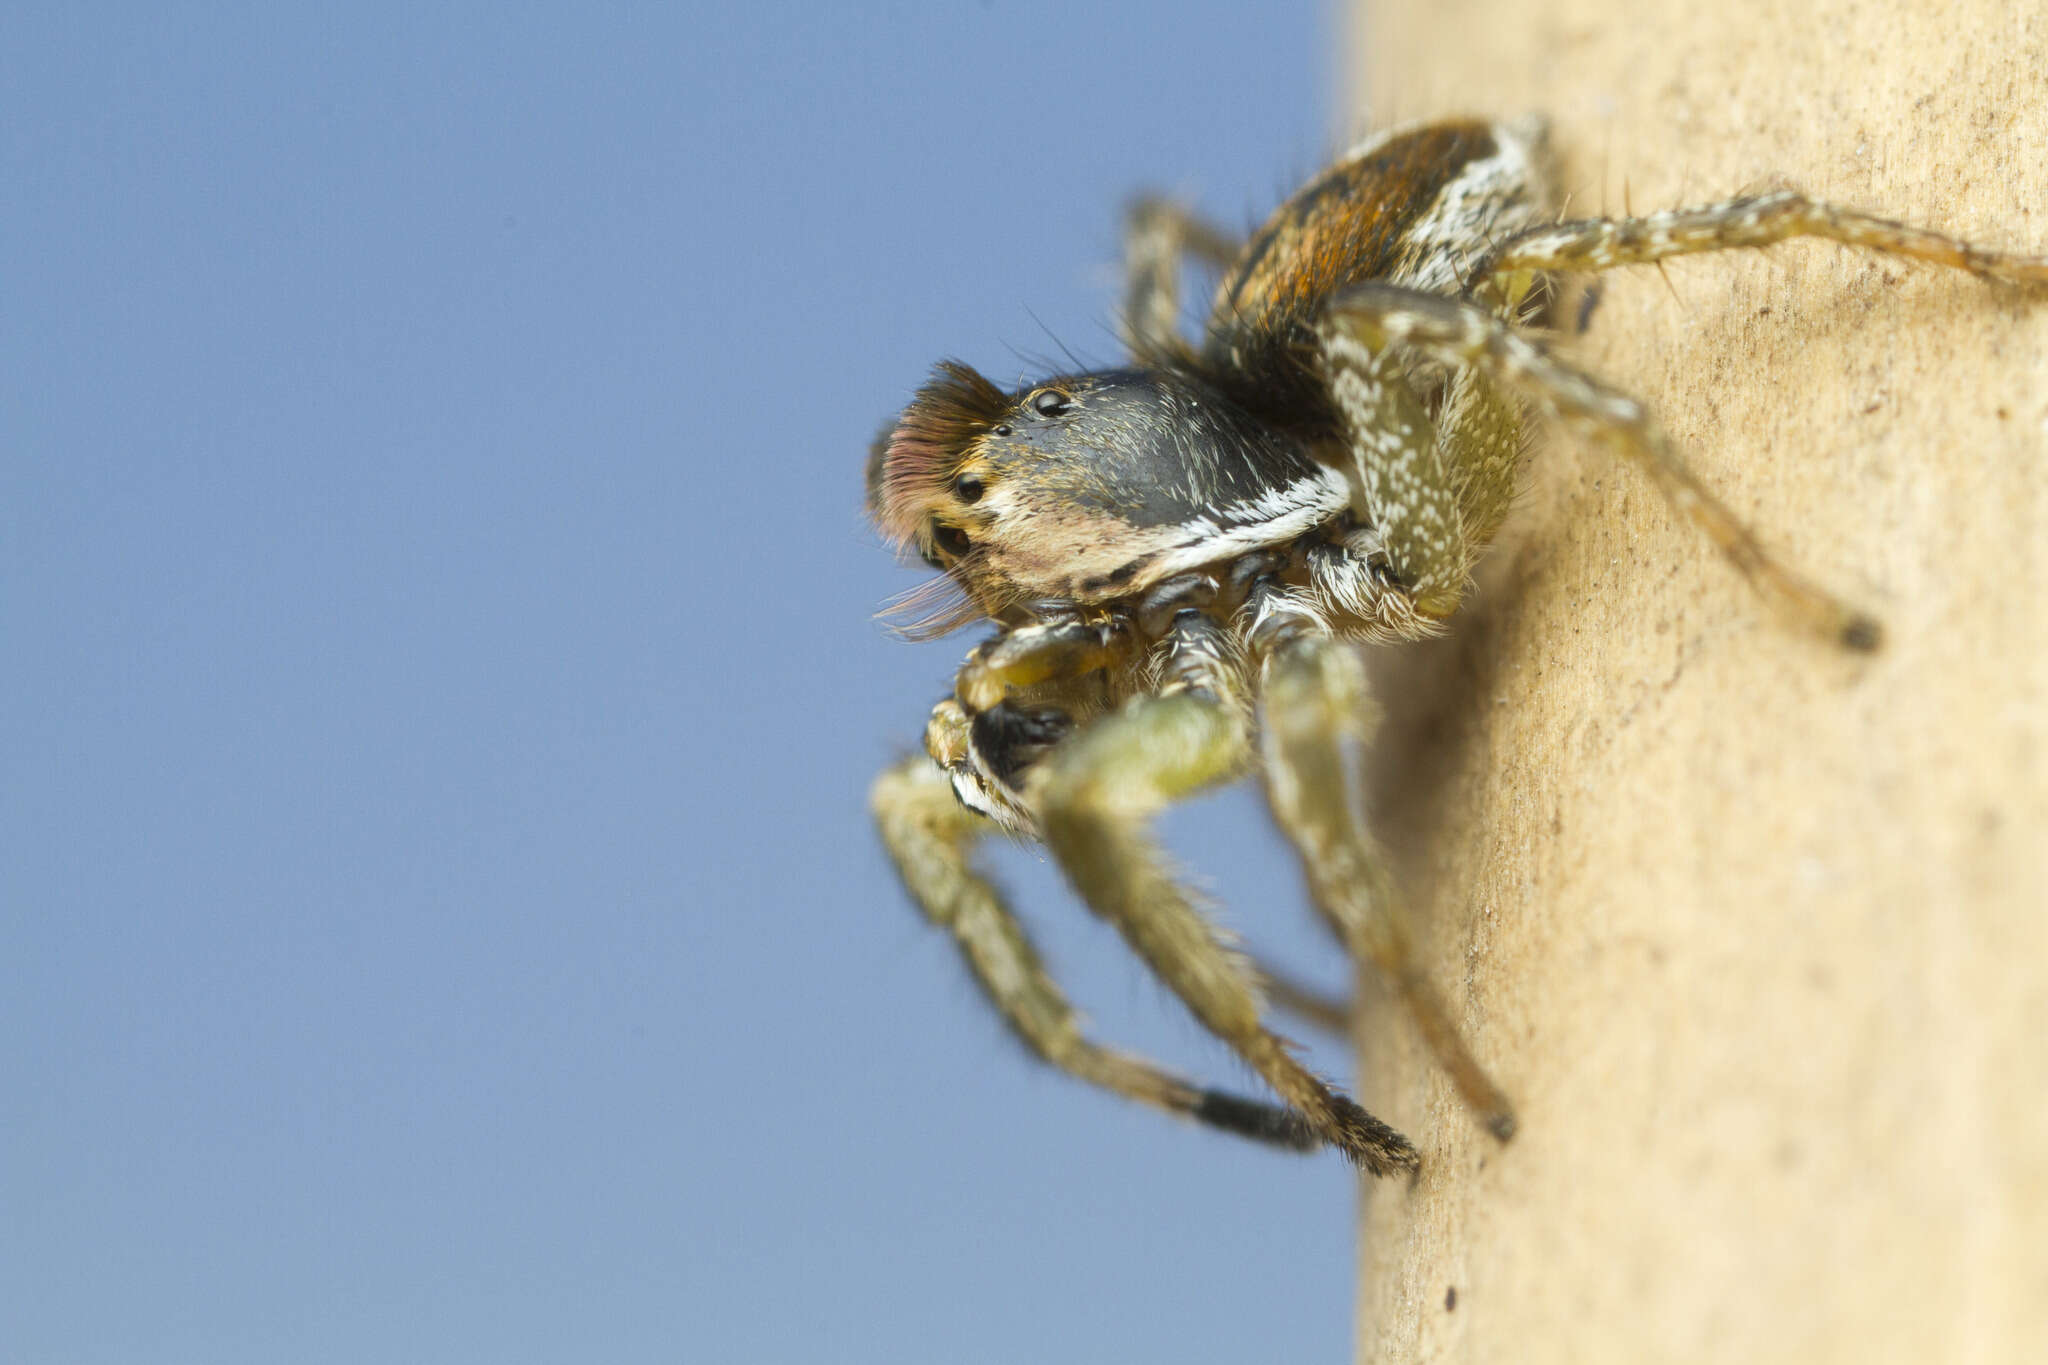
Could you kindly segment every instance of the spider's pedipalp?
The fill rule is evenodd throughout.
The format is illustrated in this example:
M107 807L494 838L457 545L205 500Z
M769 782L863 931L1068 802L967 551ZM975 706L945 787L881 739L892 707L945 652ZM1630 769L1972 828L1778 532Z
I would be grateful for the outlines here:
M1128 655L1129 634L1112 622L1068 621L1018 627L977 649L962 666L956 680L956 696L970 712L987 711L1014 690L1055 679L1077 677L1112 665Z

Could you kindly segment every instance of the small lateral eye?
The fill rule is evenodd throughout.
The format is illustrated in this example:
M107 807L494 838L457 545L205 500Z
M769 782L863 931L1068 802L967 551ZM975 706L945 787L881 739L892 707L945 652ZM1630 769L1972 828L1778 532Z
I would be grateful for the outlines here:
M1048 418L1060 416L1072 406L1071 401L1065 394L1053 389L1044 389L1032 395L1028 401L1031 408L1038 416Z
M961 473L953 480L953 491L960 500L969 504L977 502L984 494L984 484L979 477L971 473Z
M1013 430L1009 423L1005 423L997 425L993 429L993 434L999 437L1008 437L1013 434Z

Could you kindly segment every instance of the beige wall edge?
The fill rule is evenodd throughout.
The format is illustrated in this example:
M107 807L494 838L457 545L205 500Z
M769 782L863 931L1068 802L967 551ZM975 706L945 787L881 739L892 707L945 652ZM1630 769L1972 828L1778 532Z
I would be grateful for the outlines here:
M1424 1146L1426 1175L1364 1192L1359 1358L1372 1361L2015 1361L2048 1358L2048 299L1816 243L1609 277L1576 356L1651 402L1709 483L1810 574L1879 610L1891 635L1875 660L1842 658L1782 630L1637 474L1556 438L1538 444L1526 499L1453 638L1378 660L1390 725L1376 761L1375 806L1414 888L1434 967L1479 1053L1520 1104L1522 1136L1498 1149L1464 1121L1391 1004L1367 1008L1360 1096ZM1988 3L1452 3L1380 4L1352 29L1358 129L1452 113L1550 113L1577 214L1676 206L1783 177L1813 192L2001 244L2048 250L2048 6Z

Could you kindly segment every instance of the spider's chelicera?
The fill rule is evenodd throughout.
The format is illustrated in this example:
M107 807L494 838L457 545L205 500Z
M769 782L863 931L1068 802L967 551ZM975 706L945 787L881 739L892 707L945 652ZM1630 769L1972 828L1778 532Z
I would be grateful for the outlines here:
M1007 393L964 365L944 362L875 446L868 465L868 508L884 534L945 574L911 600L926 634L986 619L998 630L972 651L928 722L924 755L885 771L872 795L883 838L910 893L930 919L950 930L987 997L1028 1048L1069 1073L1182 1116L1288 1148L1334 1146L1377 1175L1417 1166L1411 1143L1306 1068L1265 1021L1265 999L1291 997L1217 931L1166 871L1147 824L1167 802L1255 770L1305 869L1314 902L1353 954L1383 971L1468 1107L1498 1139L1515 1131L1512 1107L1473 1058L1411 951L1405 915L1346 778L1345 743L1367 738L1374 714L1351 642L1413 639L1435 632L1459 605L1475 562L1509 510L1531 416L1540 414L1630 460L1793 623L1851 650L1877 647L1878 624L1788 570L1687 469L1641 405L1560 359L1526 326L1543 307L1551 276L1813 236L2019 281L2048 281L2048 259L2001 254L1783 190L1639 218L1557 221L1542 128L1534 121L1422 125L1373 138L1301 190L1243 245L1168 202L1139 203L1127 227L1126 368L1053 377ZM1079 894L1273 1091L1278 1104L1208 1089L1087 1037L1001 897L970 862L974 843L997 828L1044 841ZM1179 335L1179 280L1188 256L1223 272L1200 344Z

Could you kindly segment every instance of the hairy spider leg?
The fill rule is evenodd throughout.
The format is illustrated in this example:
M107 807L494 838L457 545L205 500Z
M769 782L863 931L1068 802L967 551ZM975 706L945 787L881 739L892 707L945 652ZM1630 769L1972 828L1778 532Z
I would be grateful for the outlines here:
M1174 618L1165 646L1168 658L1158 695L1140 698L1069 739L1033 774L1032 799L1044 840L1084 902L1113 925L1204 1026L1235 1050L1319 1136L1376 1176L1417 1168L1419 1157L1407 1140L1301 1064L1289 1042L1264 1026L1256 972L1220 935L1167 870L1147 826L1165 805L1244 773L1250 758L1247 715L1236 690L1224 629L1191 608Z
M1594 271L1659 262L1677 256L1736 249L1763 248L1800 237L1818 238L1967 271L1978 276L2025 284L2048 283L2048 256L1992 250L1948 235L1810 198L1796 189L1787 188L1701 206L1634 217L1569 221L1525 230L1504 240L1486 260L1481 273L1495 278L1525 271Z
M926 734L926 751L954 780L956 796L964 783L973 799L961 799L1016 833L1036 837L1037 821L1018 794L1004 784L1009 758L980 751L974 739L977 717L985 718L1009 700L1013 690L1032 688L1056 680L1073 685L1097 669L1112 669L1132 664L1132 639L1127 631L1105 625L1058 622L1017 628L975 648L957 673L955 695L935 705ZM1278 1009L1339 1039L1347 1038L1351 1014L1349 999L1331 996L1250 955L1250 967L1267 999ZM1069 694L1055 699L1054 711L1063 713L1060 703L1070 704L1079 699ZM1063 727L1047 727L1048 736Z
M1126 214L1124 237L1124 267L1126 282L1121 329L1123 343L1133 358L1159 360L1192 356L1192 350L1182 336L1180 283L1185 257L1190 256L1219 270L1228 266L1241 251L1242 241L1169 199L1148 195L1133 203Z
M1522 394L1576 435L1610 448L1644 469L1671 506L1701 529L1766 602L1795 625L1846 648L1865 651L1877 649L1883 632L1878 621L1802 577L1765 549L1751 530L1695 476L1642 404L1553 355L1541 341L1514 328L1477 303L1393 286L1370 284L1345 289L1329 304L1328 323L1349 332L1375 352L1391 343L1447 364L1474 366L1498 386Z
M1254 954L1250 958L1250 968L1264 996L1273 1007L1339 1041L1348 1042L1353 1015L1350 999L1331 995L1283 970L1261 960Z
M960 804L942 770L921 754L885 770L872 787L871 805L885 845L910 896L930 921L950 932L976 982L1018 1039L1034 1054L1071 1075L1173 1114L1270 1144L1301 1151L1316 1150L1323 1138L1296 1112L1194 1084L1142 1058L1095 1044L1083 1035L1079 1019L997 890L971 866L972 849L995 825Z
M1539 272L1599 271L1724 250L1757 249L1800 238L1814 238L1965 271L1980 277L2033 286L2048 283L2048 256L1987 248L1949 235L1811 198L1788 188L1695 207L1631 217L1571 221L1526 229L1499 244L1476 273L1483 289L1500 289ZM1503 384L1518 388L1571 427L1614 446L1646 468L1667 500L1701 529L1772 604L1801 624L1851 649L1872 650L1882 641L1879 623L1801 578L1767 552L1735 515L1698 482L1639 404L1552 357L1540 343L1469 311L1456 321L1440 307L1407 310L1430 316L1402 339L1421 349L1456 354L1479 365ZM1370 324L1363 313L1402 310L1402 301L1370 285L1347 293L1339 309L1372 330L1401 331Z
M945 698L934 707L926 731L926 751L953 783L956 801L968 810L979 812L1009 832L1036 839L1036 821L1019 794L1003 783L1002 777L1014 755L981 753L974 739L975 721L956 697ZM1352 1013L1349 998L1334 996L1250 954L1251 968L1266 998L1276 1008L1341 1041L1348 1040ZM1026 721L1030 744L1053 742L1071 727L1071 719L1060 713L1063 722L1039 726L1034 718Z
M1347 761L1346 744L1368 741L1379 720L1361 660L1352 648L1332 638L1318 616L1293 593L1269 582L1256 589L1246 608L1251 615L1250 648L1259 662L1260 733L1265 788L1275 818L1300 855L1313 900L1356 960L1372 963L1404 1002L1426 1043L1471 1112L1492 1135L1505 1143L1517 1129L1512 1106L1463 1043L1443 999L1416 957L1410 920L1383 853L1368 833Z

